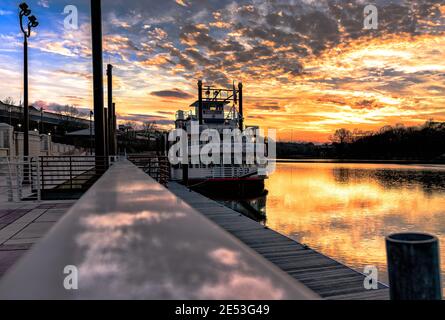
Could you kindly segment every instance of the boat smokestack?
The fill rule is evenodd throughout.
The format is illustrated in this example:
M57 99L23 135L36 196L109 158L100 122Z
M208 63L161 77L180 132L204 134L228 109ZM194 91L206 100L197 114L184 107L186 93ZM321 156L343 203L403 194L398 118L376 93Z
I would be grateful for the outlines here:
M199 125L202 125L203 123L203 111L202 94L202 80L199 80L198 83L198 115Z
M238 113L239 111L239 128L242 132L243 130L243 93L242 95L243 84L240 82L238 85L239 93L238 91L239 108Z

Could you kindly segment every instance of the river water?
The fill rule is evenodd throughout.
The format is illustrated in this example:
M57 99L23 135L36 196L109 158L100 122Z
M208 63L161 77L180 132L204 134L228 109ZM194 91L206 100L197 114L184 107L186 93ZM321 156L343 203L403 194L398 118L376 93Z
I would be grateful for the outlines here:
M361 272L366 265L375 265L379 271L379 279L387 284L385 237L390 233L411 231L431 233L439 237L441 246L442 280L445 281L445 166L431 165L355 164L324 163L278 163L276 170L265 183L269 194L265 197L249 201L251 207L261 211L258 219L273 229L313 248Z

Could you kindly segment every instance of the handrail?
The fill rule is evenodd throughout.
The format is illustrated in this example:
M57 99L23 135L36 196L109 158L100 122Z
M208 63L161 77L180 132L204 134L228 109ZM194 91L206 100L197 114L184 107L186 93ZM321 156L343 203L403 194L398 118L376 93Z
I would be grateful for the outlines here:
M119 158L118 156L99 156L81 155L79 156L40 156L18 157L0 157L0 163L4 165L0 167L0 176L6 176L7 188L9 193L8 197L8 201L12 201L35 200L40 201L43 193L43 199L54 198L54 192L58 193L56 196L60 199L65 198L72 199L71 190L77 195L80 192L85 191L107 170L109 166L116 162ZM8 163L8 167L4 166Z
M319 296L288 275L192 208L127 160L122 160L112 166L66 214L45 237L0 280L0 299L244 299L317 299ZM66 278L73 273L63 274L67 267L78 275L77 290L70 286L66 289Z

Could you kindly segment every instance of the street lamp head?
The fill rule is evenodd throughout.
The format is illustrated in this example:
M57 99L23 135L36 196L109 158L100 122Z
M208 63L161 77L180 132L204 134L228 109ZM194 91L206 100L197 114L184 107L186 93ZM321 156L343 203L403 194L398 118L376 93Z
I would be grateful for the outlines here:
M30 26L34 28L38 26L39 22L38 24L37 18L33 15L28 17L29 23Z
M28 38L29 38L31 34L31 28L34 28L38 26L37 18L33 15L30 16L31 12L28 5L24 2L19 5L20 10L19 14L20 20L20 26L21 30L25 37L25 42L27 37ZM23 19L24 15L28 17L28 21L27 28L26 30L26 26L27 25L23 26Z
M24 2L20 4L19 7L21 9L21 13L25 16L29 16L29 15L31 12L31 10L30 10L28 5Z
M21 9L24 11L28 9L29 8L27 4L24 2L20 4L19 7Z

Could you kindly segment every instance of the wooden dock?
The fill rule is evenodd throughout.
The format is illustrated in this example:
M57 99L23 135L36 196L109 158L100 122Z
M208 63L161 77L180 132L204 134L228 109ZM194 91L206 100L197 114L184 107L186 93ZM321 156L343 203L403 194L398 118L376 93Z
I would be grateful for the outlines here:
M389 290L386 285L379 283L379 289L373 290L364 289L364 275L334 260L275 231L269 229L257 222L227 207L198 193L191 191L181 184L171 181L168 185L168 189L199 212L230 233L254 250L296 279L317 293L323 298L337 300L345 299L350 300L389 300Z

